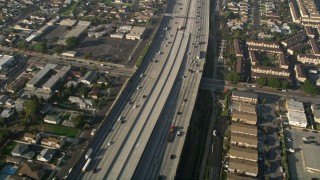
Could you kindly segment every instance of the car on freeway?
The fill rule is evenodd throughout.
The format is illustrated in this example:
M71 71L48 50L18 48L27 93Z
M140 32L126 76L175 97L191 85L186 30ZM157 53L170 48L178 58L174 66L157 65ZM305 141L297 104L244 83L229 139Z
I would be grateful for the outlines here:
M170 159L175 159L176 157L176 155L172 154L170 155Z

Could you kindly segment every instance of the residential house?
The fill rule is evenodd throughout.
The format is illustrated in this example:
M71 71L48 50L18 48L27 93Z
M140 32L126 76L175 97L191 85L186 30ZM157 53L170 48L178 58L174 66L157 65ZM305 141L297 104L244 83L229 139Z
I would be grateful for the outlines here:
M38 156L37 155L37 160L45 162L50 162L50 161L54 155L55 154L55 150L49 148L45 148L45 150L44 148Z
M4 118L8 118L8 119L12 117L14 114L14 110L12 109L4 109L1 114L1 117Z
M42 137L41 143L42 145L51 146L49 147L59 148L63 147L64 143L64 140L62 138L52 137L44 137L43 139Z
M34 162L22 162L22 163L19 167L17 171L20 176L26 176L33 179L38 180L42 179L45 174L45 173L41 164Z
M71 96L67 99L72 103L73 103L77 106L81 108L92 108L93 106L93 102L92 104L91 100L77 97L75 96Z
M0 98L0 105L4 105L5 103L9 98L9 96L5 95L1 95Z
M58 116L60 115L46 115L44 119L44 122L51 124L60 124L61 120L62 119Z
M103 77L100 77L97 81L98 84L103 84L108 85L108 81Z
M88 71L85 75L85 76L80 79L80 82L88 85L92 84L92 83L95 79L97 75L98 74L94 71Z
M14 156L20 157L28 159L32 159L35 155L35 153L31 151L29 151L29 149L28 145L24 144L18 143L15 147L11 152L11 155Z
M40 137L41 136L33 134L29 133L26 132L23 137L23 141L30 143L31 143L35 144L39 141Z

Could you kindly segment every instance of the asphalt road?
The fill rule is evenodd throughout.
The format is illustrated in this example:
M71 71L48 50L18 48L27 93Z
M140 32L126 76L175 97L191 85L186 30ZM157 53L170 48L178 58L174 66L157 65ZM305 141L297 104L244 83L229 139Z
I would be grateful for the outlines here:
M244 90L256 92L258 93L269 94L269 96L277 96L282 97L286 99L294 98L298 101L305 102L310 102L315 104L319 104L320 102L320 95L311 95L300 92L302 91L296 90L287 90L287 92L283 92L278 90L267 87L261 87L263 88L255 87L256 88L244 86L240 83L236 85L228 84L222 80L214 79L203 78L201 82L201 83L200 87L204 89L218 90L223 91L223 90L228 88L229 89L236 88L239 90Z

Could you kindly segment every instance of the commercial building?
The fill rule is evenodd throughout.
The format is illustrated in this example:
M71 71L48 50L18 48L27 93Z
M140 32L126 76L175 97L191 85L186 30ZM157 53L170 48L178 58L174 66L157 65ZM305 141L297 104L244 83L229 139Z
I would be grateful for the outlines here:
M126 33L127 33L131 31L132 27L133 26L125 25L121 25L123 26L119 26L119 28L117 28L116 32L119 33L123 33L121 34Z
M27 82L26 86L29 87L36 87L39 83L42 80L47 76L50 74L51 70L55 68L56 66L57 68L57 64L48 64L40 70L34 77Z
M307 125L307 121L303 104L302 102L299 102L292 99L291 99L287 101L286 104L288 111L288 116L289 124L293 126L302 127L304 127L304 129Z
M146 29L147 28L143 27L134 26L130 32L130 34L129 32L126 36L126 39L134 40L138 40L142 39L143 36Z
M14 61L14 57L13 56L5 55L0 54L0 70L4 69L4 67L13 62L11 61Z
M256 104L258 100L258 95L254 92L240 91L236 90L232 92L232 99L233 101L249 103L254 104Z
M113 33L115 34L110 34L110 37L114 38L123 39L124 35L125 34L119 33Z
M316 109L312 111L313 113L315 122L320 123L320 109Z
M87 21L79 21L78 24L65 35L64 36L62 39L57 42L57 44L62 45L66 45L66 40L71 37L79 38L85 31L90 26L91 22ZM60 24L61 26L61 21Z

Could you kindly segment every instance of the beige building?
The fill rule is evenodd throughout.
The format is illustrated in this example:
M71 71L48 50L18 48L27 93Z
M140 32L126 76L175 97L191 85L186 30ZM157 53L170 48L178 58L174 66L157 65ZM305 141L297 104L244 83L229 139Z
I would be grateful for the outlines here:
M295 71L296 77L298 81L303 82L306 80L306 77L303 72L302 65L300 64L296 64L295 67Z
M282 68L269 67L257 65L253 66L251 66L251 71L255 73L265 74L268 75L272 75L279 76L288 77L290 76L290 72L286 69Z
M238 111L233 111L232 116L232 121L239 122L252 125L256 125L257 119L257 118L256 114L249 113Z
M320 63L320 58L319 56L311 55L304 55L300 54L297 56L297 60L302 63L305 64L310 64L319 65Z
M229 163L228 171L232 173L239 174L243 174L252 177L256 177L258 174L258 166L257 162L255 162L239 159L231 159L230 158Z
M238 102L243 102L247 103L256 104L258 99L258 95L257 94L253 92L241 91L236 90L232 92L232 100Z
M233 159L240 159L255 162L257 162L258 158L258 153L256 149L246 148L235 146L230 146L229 157Z
M64 140L60 138L52 137L44 137L43 139L42 137L41 144L44 145L56 148L61 148L64 144Z
M39 136L29 133L25 133L23 137L23 141L30 143L36 144L38 142L39 138Z
M231 138L230 142L231 144L236 146L250 148L254 148L256 149L258 145L257 138L256 136L253 136L245 134L231 132Z
M272 42L263 41L257 40L250 40L252 41L247 41L247 45L250 46L254 46L268 48L280 48L279 44Z
M256 137L257 135L257 127L252 125L248 125L237 122L232 122L231 127L231 132L235 133L242 134L250 135Z

